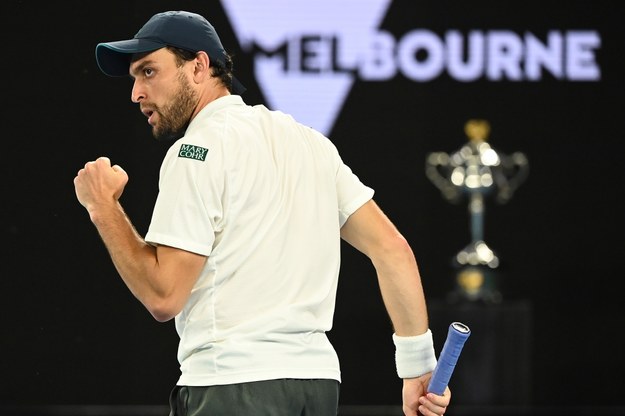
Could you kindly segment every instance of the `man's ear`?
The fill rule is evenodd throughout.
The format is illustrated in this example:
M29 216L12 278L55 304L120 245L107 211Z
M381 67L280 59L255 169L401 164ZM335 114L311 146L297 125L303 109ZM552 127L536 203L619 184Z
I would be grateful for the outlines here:
M196 55L195 61L194 72L194 79L196 82L200 82L206 78L210 77L211 73L210 64L210 59L208 55L203 51L199 51Z

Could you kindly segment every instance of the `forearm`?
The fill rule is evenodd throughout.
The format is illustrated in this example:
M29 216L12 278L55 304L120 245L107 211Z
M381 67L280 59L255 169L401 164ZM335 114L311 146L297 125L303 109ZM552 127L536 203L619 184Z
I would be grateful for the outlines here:
M151 310L156 299L165 295L166 289L157 279L157 270L158 264L155 246L148 245L138 233L121 206L117 201L108 205L89 210L90 217L110 255L113 263L122 279L135 297Z
M400 336L411 336L421 334L428 330L428 318L425 299L418 267L413 253L407 242L401 235L397 234L393 241L385 247L384 252L372 259L378 277L381 293L396 334Z
M398 375L402 378L410 378L422 376L432 371L436 364L431 333L428 329L428 318L425 300L418 269L417 264L411 249L403 237L397 233L396 237L387 240L380 257L376 256L372 258L377 271L382 295L394 328L393 341L396 347L396 361Z

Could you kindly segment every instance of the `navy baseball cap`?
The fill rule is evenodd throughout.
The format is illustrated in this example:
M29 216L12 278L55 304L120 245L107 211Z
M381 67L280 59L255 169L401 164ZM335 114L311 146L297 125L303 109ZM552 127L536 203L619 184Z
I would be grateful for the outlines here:
M226 53L214 28L205 18L198 14L185 11L168 11L155 14L150 18L132 39L99 43L96 47L96 61L101 71L105 74L111 76L128 76L130 61L132 54L150 52L160 49L166 46L172 46L194 52L202 51L206 52L211 60L225 62ZM246 88L233 76L233 93L242 94Z

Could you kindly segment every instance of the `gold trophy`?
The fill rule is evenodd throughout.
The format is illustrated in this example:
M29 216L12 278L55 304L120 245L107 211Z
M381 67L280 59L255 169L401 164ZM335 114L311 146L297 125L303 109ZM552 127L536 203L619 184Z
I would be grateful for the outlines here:
M508 202L519 185L526 179L528 172L528 160L522 152L506 155L495 151L487 141L490 133L490 125L488 121L480 119L471 119L465 125L464 131L470 141L452 154L441 152L432 152L426 156L426 175L449 202L457 203L467 196L470 219L471 242L456 254L454 261L459 270L456 276L456 290L450 296L451 300L482 300L488 302L501 302L501 293L495 288L492 271L499 266L499 259L493 250L484 242L484 197L494 194L498 203L502 204Z

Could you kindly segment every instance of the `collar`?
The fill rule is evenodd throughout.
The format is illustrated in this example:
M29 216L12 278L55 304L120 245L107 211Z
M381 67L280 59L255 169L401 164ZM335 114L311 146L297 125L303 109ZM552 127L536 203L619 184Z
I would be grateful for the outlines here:
M196 116L190 123L185 133L185 135L189 133L195 126L201 124L205 120L211 117L212 115L221 110L228 107L240 105L245 105L245 104L241 96L237 95L226 95L215 100L206 105Z

